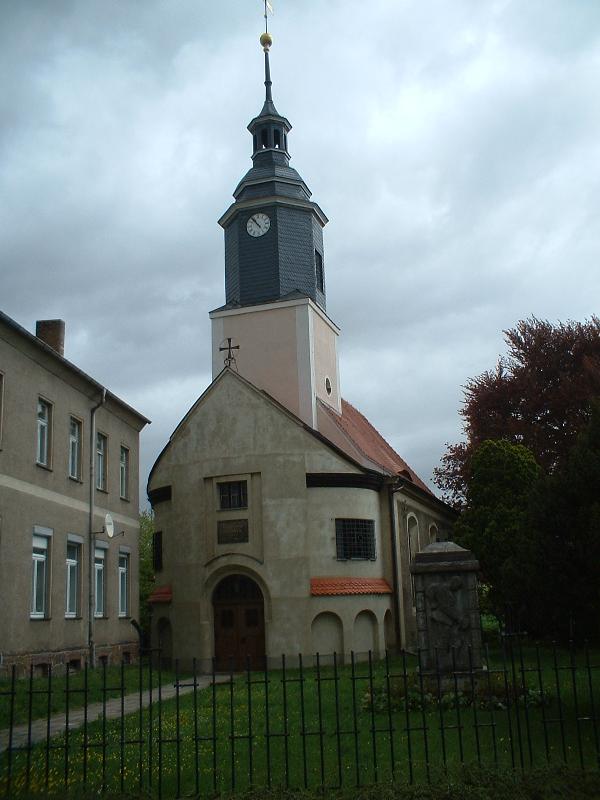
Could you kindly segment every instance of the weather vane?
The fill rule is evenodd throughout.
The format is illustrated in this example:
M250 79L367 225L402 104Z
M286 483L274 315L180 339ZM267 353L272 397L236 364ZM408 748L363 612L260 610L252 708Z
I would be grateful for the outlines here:
M227 346L220 346L218 351L223 352L227 351L227 354L224 360L224 366L230 368L234 365L237 370L237 365L235 357L233 353L234 350L239 350L241 346L237 345L232 345L232 337L227 337Z
M268 33L268 12L273 13L273 6L270 0L264 0L264 9L265 29L265 33Z

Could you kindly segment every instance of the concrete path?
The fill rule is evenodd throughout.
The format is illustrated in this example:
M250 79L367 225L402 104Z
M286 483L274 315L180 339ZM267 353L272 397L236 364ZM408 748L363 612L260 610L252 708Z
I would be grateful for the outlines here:
M49 729L46 717L31 721L31 745L47 740L48 734L50 738L63 733L66 727L65 713L60 713L50 717ZM12 736L12 749L26 748L29 740L28 724L14 726ZM140 710L140 692L126 695L123 700L123 712L125 716ZM69 730L75 730L84 725L84 707L69 709ZM106 719L121 718L121 697L106 700ZM103 706L102 702L88 704L87 721L91 723L102 717ZM175 697L176 689L174 684L166 684L161 687L161 699L164 701ZM0 730L0 754L9 747L9 729ZM212 676L197 676L197 689L204 689L212 684ZM184 679L179 689L179 696L193 692L192 682ZM150 704L150 690L142 692L142 707L147 708ZM230 675L215 675L215 683L225 683L230 681ZM158 686L152 690L152 703L158 702Z

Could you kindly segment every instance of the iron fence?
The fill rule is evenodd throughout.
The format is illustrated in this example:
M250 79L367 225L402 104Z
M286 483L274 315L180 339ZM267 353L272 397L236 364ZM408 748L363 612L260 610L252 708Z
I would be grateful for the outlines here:
M276 668L263 663L257 671L249 660L243 672L216 673L214 662L208 676L195 661L185 670L176 661L170 670L156 651L138 664L65 671L61 676L50 668L46 676L17 679L15 671L0 686L0 794L13 798L81 791L92 793L143 793L155 797L206 796L253 787L278 786L296 788L358 786L386 781L424 782L468 763L524 771L547 764L564 764L580 770L600 769L600 726L598 721L600 650L586 646L532 646L517 635L505 635L485 648L485 666L461 671L424 671L418 654L403 652L376 660L372 653L281 659Z

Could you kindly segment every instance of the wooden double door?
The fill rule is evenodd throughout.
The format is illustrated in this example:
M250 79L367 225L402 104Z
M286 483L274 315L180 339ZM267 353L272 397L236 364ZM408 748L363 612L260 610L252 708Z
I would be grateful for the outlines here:
M245 575L235 575L225 578L217 587L213 595L215 658L217 671L240 671L246 669L249 663L251 669L264 669L265 659L265 640L264 607L262 592L256 583Z

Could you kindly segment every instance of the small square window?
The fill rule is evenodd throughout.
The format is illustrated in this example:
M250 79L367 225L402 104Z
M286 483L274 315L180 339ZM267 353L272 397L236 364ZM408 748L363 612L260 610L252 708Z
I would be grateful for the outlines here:
M219 509L224 510L248 508L247 493L247 481L234 481L219 483Z
M336 548L338 560L375 560L375 528L373 520L359 519L336 519Z

